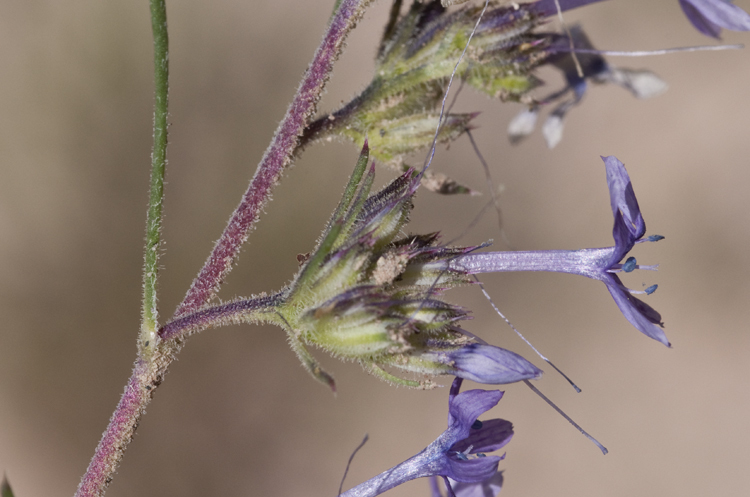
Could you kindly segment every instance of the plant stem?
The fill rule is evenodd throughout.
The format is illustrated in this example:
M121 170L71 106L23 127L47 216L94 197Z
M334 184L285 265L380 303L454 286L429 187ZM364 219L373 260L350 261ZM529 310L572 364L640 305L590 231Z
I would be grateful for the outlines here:
M284 118L280 124L269 147L266 151L247 190L212 252L199 274L193 282L185 298L174 314L178 317L194 312L209 302L216 294L224 278L231 269L242 245L246 240L249 232L284 170L291 162L294 154L299 145L299 138L309 120L315 113L316 106L333 65L341 52L346 35L352 30L371 0L343 0L331 20L323 40L316 53Z
M185 334L179 324L171 323L169 340L158 339L156 283L160 237L164 171L166 160L168 100L168 44L165 0L150 0L155 52L155 75L156 95L150 200L147 218L147 236L144 269L144 286L141 334L139 338L139 355L125 390L76 492L76 497L98 497L104 494L138 425L140 418L180 347ZM303 129L313 114L332 67L342 49L345 37L354 27L371 0L342 0L284 118L263 158L247 191L205 265L176 312L176 317L184 317L205 305L215 294L223 278L230 269L243 242L284 169L291 161ZM186 318L182 323L187 327L197 324Z
M153 143L149 203L146 227L147 232L144 259L143 284L142 317L139 345L139 355L148 358L156 346L158 323L157 290L158 262L162 221L163 189L168 138L167 134L169 69L168 60L168 35L165 0L151 0L150 3L154 48L155 102L153 132Z
M271 322L276 324L283 323L277 314L276 309L283 301L284 291L269 296L265 296L248 299L239 299L231 302L205 308L195 312L170 321L158 332L162 340L182 340L188 336L208 328L213 328L230 324Z
M97 497L103 495L119 464L126 448L133 436L145 407L152 397L154 391L161 381L178 348L177 344L158 344L158 321L157 296L156 291L162 215L163 186L166 162L168 102L168 36L165 0L150 0L150 8L154 41L155 101L152 157L149 202L147 214L143 278L142 318L138 346L138 357L133 371L115 411L76 492L77 497Z
M76 497L94 497L103 495L106 488L110 482L126 447L133 435L142 410L148 401L148 393L143 389L144 378L148 372L148 363L142 359L137 360L133 373L102 437L86 472L82 478L76 493Z

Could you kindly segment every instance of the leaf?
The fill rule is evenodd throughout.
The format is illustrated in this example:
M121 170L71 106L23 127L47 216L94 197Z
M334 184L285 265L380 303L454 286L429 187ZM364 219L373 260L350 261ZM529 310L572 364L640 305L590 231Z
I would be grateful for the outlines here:
M14 496L13 492L10 486L6 475L4 475L2 482L0 485L0 497L14 497Z

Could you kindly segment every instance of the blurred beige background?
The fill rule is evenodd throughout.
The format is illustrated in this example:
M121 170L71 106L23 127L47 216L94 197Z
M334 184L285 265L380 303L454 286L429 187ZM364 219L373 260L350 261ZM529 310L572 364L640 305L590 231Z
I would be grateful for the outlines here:
M569 115L562 145L550 152L539 134L512 148L505 137L506 124L521 106L491 102L467 89L459 99L461 110L483 110L475 135L502 191L506 235L514 248L527 250L611 245L611 218L601 155L615 154L627 164L650 232L667 236L665 241L636 249L639 263L660 263L660 271L627 275L629 286L660 284L648 301L663 314L673 351L643 336L626 323L601 283L567 275L493 275L483 278L495 300L516 326L584 388L578 395L550 370L538 386L611 450L606 457L522 385L508 386L505 398L490 415L514 421L517 435L507 448L505 496L745 496L750 490L749 274L750 58L747 50L611 60L615 65L652 68L671 84L669 92L650 101L637 101L619 87L595 87ZM140 277L152 120L151 36L147 2L71 1L0 2L0 422L0 470L6 471L18 497L72 495L131 371L139 319ZM447 389L424 392L389 387L352 365L323 358L340 387L336 398L306 375L276 328L230 327L192 337L152 402L108 494L150 496L335 495L349 454L367 431L371 440L354 461L346 487L373 476L420 450L445 428ZM246 186L320 38L333 1L191 1L170 2L172 93L161 304L165 318L174 310ZM348 143L311 147L279 188L222 293L223 298L280 288L296 270L295 254L310 250L356 159L357 150ZM642 50L711 43L692 29L674 1L612 1L567 15L570 22L580 19L598 48ZM371 76L373 53L390 3L379 0L361 23L331 82L321 109L331 109L360 90ZM410 228L416 232L443 230L447 240L461 233L489 197L443 197L421 193ZM540 363L494 314L476 287L450 293L449 297L476 310L469 330ZM487 192L481 168L466 139L439 150L434 168ZM461 240L467 244L500 238L494 216L488 215ZM428 496L427 482L417 481L391 494ZM726 33L725 42L750 42L749 35ZM560 84L558 75L544 73L551 89ZM381 168L380 183L393 176Z

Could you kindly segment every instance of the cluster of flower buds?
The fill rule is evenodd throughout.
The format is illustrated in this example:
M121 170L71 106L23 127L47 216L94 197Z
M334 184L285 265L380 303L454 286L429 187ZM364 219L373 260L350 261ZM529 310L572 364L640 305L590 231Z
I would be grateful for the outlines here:
M438 234L402 236L402 232L413 206L412 199L421 182L421 174L409 169L379 192L370 195L374 174L374 162L369 164L369 148L366 142L341 200L312 253L298 256L300 270L288 287L273 295L265 295L209 306L169 322L159 331L163 339L181 338L206 328L236 323L272 323L286 329L291 346L309 373L335 390L333 378L321 368L308 350L311 345L342 359L356 361L373 374L391 383L420 388L432 388L431 378L438 375L451 375L487 384L504 384L541 377L542 371L522 357L510 351L486 344L460 327L459 323L468 317L468 310L441 300L440 296L447 289L473 282L471 271L451 263L480 247L447 247L438 244ZM388 372L393 369L420 376L419 380L406 379Z
M492 98L521 102L529 106L509 124L508 131L511 142L518 142L533 131L541 108L556 103L541 130L550 149L562 139L564 117L569 110L580 103L587 89L587 82L613 83L626 89L638 98L650 98L667 90L667 84L650 71L617 68L598 55L580 27L574 26L564 34L538 30L550 15L602 0L544 0L526 3L491 0L480 22L476 23L483 6L481 2L451 9L447 7L465 2L456 0L415 0L406 12L401 14L403 0L394 0L378 53L374 78L362 93L336 111L326 114L309 125L302 138L303 144L319 139L346 138L361 146L367 138L373 149L373 158L399 170L408 170L405 160L409 154L429 147L433 142L445 86L453 71L467 84ZM750 30L750 15L725 0L680 0L680 4L691 22L704 34L717 37L722 29ZM532 96L530 91L542 83L533 73L541 64L551 64L563 72L567 84L561 89L541 98ZM477 113L449 113L441 125L437 138L440 143L452 141L468 129ZM423 186L439 193L468 193L472 191L439 174L427 172L423 177ZM571 92L572 98L563 98Z
M466 310L438 298L445 289L471 282L465 271L448 267L447 262L477 248L451 248L437 245L437 234L400 237L412 206L412 199L420 183L420 175L412 170L407 171L379 192L369 196L374 176L374 163L368 165L369 150L366 143L357 165L343 196L314 252L301 258L305 262L268 319L287 329L292 346L314 377L333 386L331 377L320 369L307 351L306 346L318 347L340 358L357 361L374 374L393 383L415 387L430 387L430 380L418 381L401 378L386 371L384 367L430 376L449 374L484 383L501 384L539 377L542 372L516 353L480 343L457 324L468 316Z
M668 346L659 313L634 295L654 293L656 284L638 292L627 288L616 274L657 267L639 265L633 256L622 262L637 243L661 241L661 235L645 236L646 227L625 165L614 157L604 157L614 222L612 247L571 250L477 252L478 247L447 247L438 244L438 234L402 236L422 174L408 170L379 192L369 195L374 177L374 162L368 166L369 152L367 142L341 200L313 253L299 256L302 266L290 286L274 295L239 300L206 308L168 323L160 332L163 339L184 336L211 326L234 323L269 322L285 328L291 345L311 375L335 389L333 378L321 369L306 347L318 347L341 359L358 361L368 371L391 383L424 388L432 386L429 377L446 374L487 384L503 384L539 377L542 372L516 353L485 344L459 326L469 311L441 300L441 293L450 288L471 283L474 274L516 271L547 271L581 275L604 282L623 315L642 333ZM386 370L395 369L427 377L421 381L405 379Z
M303 143L322 138L345 137L360 145L367 139L372 147L374 158L399 170L406 170L405 159L408 154L427 148L433 143L445 87L462 53L466 51L455 73L466 83L493 98L531 103L527 93L540 82L531 72L548 56L544 49L556 36L534 33L535 28L544 22L545 15L540 14L533 4L515 4L493 1L477 26L476 22L483 5L466 5L455 10L445 9L439 0L414 1L406 13L401 14L401 0L395 0L378 53L374 78L362 93L340 109L322 117L308 126L302 139ZM447 113L437 138L438 142L447 142L456 138L468 128L476 113L460 114ZM471 191L448 180L423 183L426 187L444 193L466 193ZM467 43L471 36L471 43L467 50Z

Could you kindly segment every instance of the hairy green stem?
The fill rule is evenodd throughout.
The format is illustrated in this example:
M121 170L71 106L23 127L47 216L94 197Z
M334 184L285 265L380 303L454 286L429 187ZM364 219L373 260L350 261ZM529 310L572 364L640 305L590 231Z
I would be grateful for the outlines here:
M148 404L188 333L202 328L203 324L187 317L192 312L199 311L216 292L221 281L228 271L264 203L298 148L299 136L313 114L332 67L343 47L344 39L354 27L370 0L342 0L304 77L285 118L276 132L248 190L206 265L193 285L176 315L184 318L181 323L172 322L166 329L170 339L160 339L158 335L156 287L160 238L164 170L166 162L168 99L168 44L165 0L150 0L155 52L155 93L154 142L150 199L147 220L147 235L144 271L143 317L139 343L139 353L132 374L76 492L76 497L99 497L103 495L116 470ZM246 305L253 308L253 316L261 312L256 306L274 306L274 296L267 300L238 302L231 305ZM194 319L215 318L209 311L206 315L198 313Z
M97 497L103 495L115 472L134 433L146 405L150 400L178 349L179 344L165 344L161 347L158 342L157 277L162 215L163 188L167 147L168 89L168 36L165 0L150 0L150 7L154 42L155 98L153 130L153 142L149 202L147 214L143 277L142 321L138 343L138 355L132 375L89 464L76 492L76 497Z
M148 358L156 346L158 323L157 290L158 262L162 221L163 189L168 137L167 125L168 111L169 64L168 55L168 35L165 0L151 0L150 5L154 46L155 102L153 128L153 142L149 202L147 214L145 251L144 256L142 318L139 344L139 352L141 356Z

